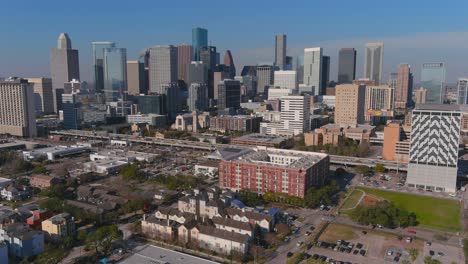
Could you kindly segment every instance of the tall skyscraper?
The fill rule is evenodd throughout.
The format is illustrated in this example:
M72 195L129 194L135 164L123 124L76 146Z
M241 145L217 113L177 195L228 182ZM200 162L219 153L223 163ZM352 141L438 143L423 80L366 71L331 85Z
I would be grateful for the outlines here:
M398 79L398 73L390 73L389 82L388 80L388 85L392 88L396 90L397 89Z
M233 59L232 55L230 50L226 50L224 57L224 66L225 64L227 68L228 66L228 70L230 75L231 80L232 78L233 80L236 75L236 70Z
M95 91L98 93L102 93L104 89L104 49L107 48L111 48L115 47L115 43L113 42L92 42L93 55L94 77Z
M395 92L395 108L404 109L411 105L412 89L412 76L409 64L400 64L398 69L398 73L397 84Z
M308 48L304 49L304 84L310 88L310 93L315 96L320 94L320 91L322 83L321 79L322 77L322 56L323 50L319 46L315 48Z
M229 67L223 64L220 64L216 66L214 71L213 74L213 85L214 83L213 92L213 99L217 100L219 96L218 86L217 84L221 81L227 79L234 79L230 77Z
M162 94L159 94L155 95L143 95L133 96L133 100L137 103L139 111L142 114L158 114L162 115L166 114L166 96Z
M281 121L280 134L298 135L308 131L310 131L310 96L306 94L303 96L292 95L288 96L283 96L281 99L281 114L280 112Z
M177 82L167 84L163 84L161 88L161 94L164 94L166 98L166 110L170 119L174 120L175 119L177 114L180 110L180 88L177 83Z
M343 85L337 85L335 89L336 89L336 98L335 119L335 123L344 126L350 126L355 127L359 124L363 124L365 116L365 105L366 87L365 85L349 84Z
M63 118L63 124L65 129L80 129L81 122L80 122L79 118L79 114L80 104L77 99L75 93L71 93L67 94L63 94L62 96Z
M459 105L419 105L412 113L412 128L411 135L410 156L408 166L407 186L414 188L433 191L455 192L458 167L458 157L461 121L462 117L460 112Z
M229 108L239 109L240 107L241 99L240 82L235 80L227 79L221 81L217 84L218 88L218 109L222 109Z
M192 60L196 61L200 61L201 60L200 55L200 48L208 46L208 33L207 29L197 27L192 29L192 52L193 58Z
M191 83L188 89L188 91L189 95L187 100L187 104L189 111L204 111L208 108L209 104L208 99L208 88L206 84L207 83Z
M168 85L177 81L178 72L177 59L178 61L177 55L178 55L176 47L171 45L161 45L150 48L149 76L150 86L150 92L163 94L163 87Z
M192 46L187 44L182 44L177 46L178 56L178 63L177 61L178 69L178 80L182 80L186 83L188 88L189 84L187 82L187 70L188 66L192 60Z
M122 98L127 91L127 65L126 48L114 48L104 48L104 60L103 64L104 80L104 94L106 102L112 102Z
M356 77L356 50L353 48L342 48L339 52L338 76L338 83L341 84L351 84L354 79L355 81Z
M286 66L286 52L287 38L285 34L279 34L275 36L275 66L279 67L280 70L285 70Z
M376 85L379 85L382 80L383 62L383 52L384 46L383 42L377 42L375 43L366 43L365 51L364 72L364 78L367 78L371 80L374 80Z
M457 83L458 97L457 103L460 104L468 104L468 78L459 78Z
M50 78L28 78L27 81L32 84L33 88L35 107L35 111L38 113L54 113L54 94L53 90L52 81Z
M4 80L0 80L0 134L6 134L23 137L34 137L37 135L35 115L35 105L32 85L25 79L11 78Z
M127 61L127 91L129 95L136 95L143 94L147 93L146 89L146 82L144 64L137 60L133 60L135 61Z
M394 89L387 85L382 85L378 86L366 86L365 113L365 120L370 122L374 124L380 123L381 121L385 121L393 116L394 100Z
M257 85L257 92L258 94L263 93L265 93L265 88L268 87L273 84L274 78L274 67L271 65L259 65L256 67Z
M80 79L79 66L79 59L78 50L72 48L72 44L70 39L67 33L61 33L58 39L57 48L51 49L51 70L52 86L54 94L54 111L57 112L58 110L57 106L55 89L63 88L63 84L73 79Z
M214 98L214 86L217 86L214 82L213 75L214 70L216 66L217 56L216 47L212 46L208 46L204 47L200 47L200 61L204 61L203 62L206 66L208 70L208 94L209 98Z
M329 84L330 66L330 57L328 56L323 56L322 59L322 67L321 86L320 95L325 95L326 93L326 88L327 88Z
M187 74L187 84L189 87L191 83L204 83L208 85L208 70L206 65L201 61L193 61L188 65Z
M439 104L443 103L443 99L444 87L446 80L446 75L444 63L425 63L422 65L421 78L421 86L427 90L426 97L426 104Z

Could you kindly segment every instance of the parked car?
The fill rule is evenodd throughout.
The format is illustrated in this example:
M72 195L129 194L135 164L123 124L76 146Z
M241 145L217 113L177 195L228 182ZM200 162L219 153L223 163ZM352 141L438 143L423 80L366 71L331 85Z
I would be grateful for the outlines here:
M414 230L408 230L407 232L412 234L416 234L416 231Z
M444 254L443 252L438 252L438 256L440 257L445 255Z
M302 245L304 242L302 241L298 241L300 242L296 242L298 243L296 244L298 247Z
M358 251L357 249L353 251L353 255L357 255L359 253L359 249Z
M359 243L356 245L356 248L361 249L363 246L363 244Z
M360 253L363 257L366 253L366 250L362 249L361 248Z
M287 255L288 259L289 258L293 256L293 253L292 252L288 252Z
M433 244L429 241L426 241L426 246L431 246Z
M429 253L430 256L434 256L435 252L432 250L430 250Z
M387 253L388 257L389 256L393 255L393 251L392 250L388 250Z

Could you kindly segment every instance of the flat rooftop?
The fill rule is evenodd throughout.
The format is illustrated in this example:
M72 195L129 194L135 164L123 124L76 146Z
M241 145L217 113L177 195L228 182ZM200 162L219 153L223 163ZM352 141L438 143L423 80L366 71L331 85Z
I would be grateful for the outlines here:
M419 104L418 106L417 104L415 110L434 111L461 111L461 106L457 104ZM466 108L464 107L462 107L462 108Z
M118 263L125 264L161 264L165 263L176 264L215 264L219 263L183 253L159 247L147 244L146 245L138 246L133 250L134 254L124 260Z
M269 143L278 144L284 141L285 140L289 139L289 137L272 135L269 135L257 133L251 133L253 134L248 134L235 138L234 139L234 140L238 139L239 140L248 140L260 142Z

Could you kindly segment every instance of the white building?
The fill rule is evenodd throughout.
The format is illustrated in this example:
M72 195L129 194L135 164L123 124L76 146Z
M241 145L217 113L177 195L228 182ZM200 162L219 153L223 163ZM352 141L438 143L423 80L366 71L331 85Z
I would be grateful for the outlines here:
M313 92L312 95L318 95L321 87L322 67L322 61L323 51L321 47L316 47L314 48L308 48L304 49L304 84L312 88L313 89L309 92Z
M364 70L364 78L367 78L371 80L374 80L376 85L379 85L382 80L383 56L383 52L384 46L383 42L378 42L376 43L366 43L365 51Z
M268 89L268 100L273 100L280 99L281 97L295 94L297 90L289 88L275 88L277 87Z
M166 125L166 117L165 115L151 114L138 114L136 115L127 115L127 123L137 124L146 123L156 128L164 128Z
M208 90L208 86L204 83L191 83L188 89L188 95L187 102L188 110L191 111L202 111L206 110L209 106Z
M274 87L284 88L293 89L297 89L298 87L297 79L297 75L296 71L287 71L282 70L278 71L274 71Z
M23 158L26 160L33 160L39 158L44 157L51 161L55 160L62 157L81 154L82 153L90 150L89 146L77 145L73 145L69 146L58 146L36 149L28 151L23 151Z
M164 94L164 87L172 83L177 81L178 70L177 65L178 58L177 47L170 45L159 45L161 46L156 46L149 49L150 56L149 65L149 91L155 93Z

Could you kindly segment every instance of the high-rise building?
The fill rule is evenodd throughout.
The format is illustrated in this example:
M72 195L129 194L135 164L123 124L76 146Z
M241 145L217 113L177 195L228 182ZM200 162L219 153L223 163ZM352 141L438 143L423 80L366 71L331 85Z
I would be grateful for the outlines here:
M281 99L281 111L280 115L281 121L281 126L279 130L282 130L281 134L299 135L305 132L310 131L310 96L306 94L302 96L295 95L283 96Z
M230 77L229 67L226 67L226 65L222 64L216 66L214 71L213 74L213 83L216 84L217 84L221 81L227 79L234 79ZM219 97L218 85L214 85L213 95L213 99L217 100Z
M374 43L366 43L365 51L364 72L364 77L369 79L374 80L376 85L379 85L382 80L383 62L383 52L384 46L383 42L378 42Z
M54 113L54 94L53 90L52 81L50 78L28 78L27 81L32 84L33 88L35 107L35 111L38 113Z
M188 65L187 72L187 84L189 87L191 83L203 83L208 84L208 70L206 65L201 61L193 61Z
M133 100L135 101L138 106L138 109L141 114L157 114L162 115L166 114L166 96L162 94L156 94L154 95L145 95L133 96Z
M284 88L291 89L296 89L298 88L297 77L296 71L287 71L281 70L279 71L275 71L274 74L274 87Z
M163 94L163 87L167 86L172 83L176 82L178 74L177 73L178 68L177 63L177 47L170 45L161 45L150 48L149 78L150 83L150 92Z
M34 137L37 135L35 115L35 106L33 88L31 84L25 79L9 78L4 80L0 80L0 134L6 134L23 137Z
M272 85L274 80L274 67L271 65L259 65L256 67L257 85L257 92L258 94L263 93L265 93L265 88L266 88Z
M137 60L133 60L135 61L127 61L127 91L129 95L136 95L148 93L145 89L146 85L145 84L146 79L145 77L145 73L144 64Z
M286 52L287 38L285 34L279 34L275 36L275 66L279 67L280 70L286 70Z
M293 70L293 57L291 56L286 56L285 69L286 70Z
M429 104L439 104L443 103L443 97L445 81L446 76L445 67L444 63L425 63L422 65L421 78L421 86L427 90L426 101Z
M166 98L166 110L170 119L172 119L172 120L176 118L177 114L180 110L180 88L177 82L173 82L175 83L163 84L162 87L161 94L164 94Z
M204 47L200 47L200 61L204 61L203 62L206 66L208 70L208 83L207 81L208 89L208 94L209 98L214 98L214 86L217 86L215 85L213 77L214 77L213 73L217 64L216 62L217 60L217 56L216 47L212 46L208 46Z
M389 82L388 80L388 85L392 88L396 90L397 89L398 79L398 73L390 73Z
M350 84L346 84L344 85L337 85L335 89L336 89L336 96L335 119L335 123L344 126L350 126L355 127L359 124L363 124L365 115L365 108L366 86L362 85Z
M242 76L243 82L243 84L246 88L246 93L249 98L252 97L254 97L257 92L257 76L255 75L244 75L246 76Z
M230 108L239 109L240 107L241 99L240 82L235 80L227 79L221 81L217 84L218 88L218 109L223 109Z
M227 68L228 66L228 71L230 75L230 78L233 79L236 75L236 70L233 59L232 55L230 50L226 50L224 58L224 64Z
M421 87L415 91L415 104L417 105L421 104L425 104L426 103L427 89L423 88L425 87Z
M188 94L187 104L189 111L204 111L208 108L209 104L208 99L208 88L206 84L207 83L191 83L189 87L188 86L188 90L189 96Z
M398 70L397 85L395 91L395 108L405 109L411 105L412 87L412 76L409 64L400 64Z
M326 88L327 88L329 84L330 66L330 56L323 56L322 59L322 67L321 86L320 95L325 95L326 93Z
M458 154L459 148L460 130L462 115L460 111L459 105L419 105L412 113L412 124L410 154L408 167L407 186L430 191L455 192L458 167Z
M104 89L104 49L107 48L114 48L116 43L112 42L92 42L93 56L94 79L95 91L98 93L102 93ZM78 79L80 78L76 78L74 79Z
M81 122L79 117L80 103L77 99L75 93L69 93L65 94L65 92L62 96L63 120L63 124L65 129L80 129Z
M178 56L177 55L178 61L177 63L178 67L178 80L182 80L189 86L187 82L187 70L188 66L192 60L192 46L187 44L182 44L177 46Z
M338 75L338 83L341 84L351 84L353 80L357 79L356 78L355 73L356 75L356 50L353 48L342 48L339 52Z
M365 117L366 121L372 121L372 123L385 120L393 116L394 98L394 89L387 85L382 85L378 86L366 86L365 113Z
M126 48L117 48L104 48L104 62L103 66L104 78L104 96L106 102L113 102L119 99L123 98L127 91L127 63Z
M61 33L58 40L57 48L51 49L51 70L52 86L54 94L54 111L58 112L55 89L63 88L63 84L73 79L80 79L79 66L79 59L78 50L72 48L72 44L70 39L67 33Z
M193 58L191 59L195 61L199 61L201 60L200 55L200 48L208 46L208 33L207 29L197 27L192 29L192 52Z
M321 79L322 77L322 48L318 47L314 48L308 48L304 49L304 85L308 86L312 90L308 91L312 95L316 96L319 95L322 83Z
M457 103L460 104L468 104L468 78L459 78L457 83L458 97Z

